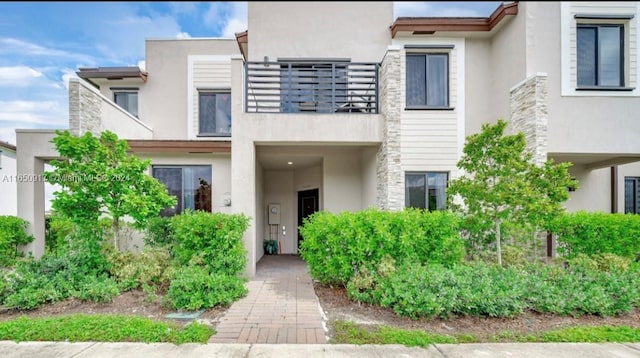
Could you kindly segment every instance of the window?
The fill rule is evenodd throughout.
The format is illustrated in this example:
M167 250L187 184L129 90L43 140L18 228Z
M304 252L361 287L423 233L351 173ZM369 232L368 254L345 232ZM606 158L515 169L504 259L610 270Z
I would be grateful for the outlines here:
M448 178L448 173L443 173L431 172L429 173L424 172L420 173L407 173L405 176L405 206L408 207L426 209L430 211L437 210L444 210L446 206L446 190Z
M167 187L169 194L177 198L176 207L164 209L161 213L162 216L170 216L182 213L185 209L200 210L210 212L212 206L211 201L212 193L211 189L212 173L210 166L153 166L152 171L152 176L160 181Z
M138 94L137 90L126 89L128 90L117 90L113 92L114 98L114 102L132 115L138 118Z
M640 196L639 186L640 182L640 177L625 177L625 213L629 213L640 214L639 202Z
M231 96L230 92L199 92L199 134L207 136L230 136L231 132Z
M407 107L424 107L445 108L449 106L449 99L448 68L449 56L445 53L427 53L423 54L407 54L406 59L406 103Z
M282 81L281 86L281 110L285 113L312 112L333 112L347 101L347 63L319 63L315 64L290 64L282 65L281 72Z
M593 25L579 24L577 28L577 83L578 87L624 87L624 29L623 25Z

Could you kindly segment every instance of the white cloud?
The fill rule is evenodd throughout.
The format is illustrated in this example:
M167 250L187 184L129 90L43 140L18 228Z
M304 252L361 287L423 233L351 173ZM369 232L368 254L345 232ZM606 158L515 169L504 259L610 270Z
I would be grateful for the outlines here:
M230 37L235 38L235 33L242 32L246 30L247 30L247 24L246 20L243 20L235 18L230 18L232 19L229 19L223 31L222 36L223 37Z
M62 70L63 73L61 77L62 85L65 89L69 89L69 80L73 78L79 78L74 70L69 68L66 68Z
M43 46L33 43L14 38L0 38L0 54L16 54L22 56L37 56L70 59L82 62L94 63L94 61L92 57L83 54L73 53Z
M11 66L7 67L0 67L0 86L4 85L17 86L24 86L28 85L31 80L39 78L43 76L42 72L27 66Z
M176 38L181 39L187 39L191 38L191 35L187 32L179 32L176 36Z
M137 65L142 71L146 71L146 61L142 60L137 63Z
M15 144L16 142L15 129L12 127L0 127L0 141L9 142L7 143Z
M67 115L68 110L61 105L61 101L34 101L17 100L13 101L0 101L0 122L19 122L20 125L27 124L38 125L59 126L68 124Z
M235 32L241 32L247 29L247 2L211 2L209 8L205 13L203 19L205 26L206 26L220 33L222 37L235 37Z

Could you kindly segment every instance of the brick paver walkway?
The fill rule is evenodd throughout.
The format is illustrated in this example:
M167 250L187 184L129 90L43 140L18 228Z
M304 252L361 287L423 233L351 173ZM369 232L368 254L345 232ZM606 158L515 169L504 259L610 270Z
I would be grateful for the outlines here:
M266 255L257 263L257 275L246 284L249 291L247 296L234 303L222 318L216 328L217 333L210 339L209 343L286 343L309 344L326 343L325 332L318 299L316 295L305 263L298 256L290 255Z

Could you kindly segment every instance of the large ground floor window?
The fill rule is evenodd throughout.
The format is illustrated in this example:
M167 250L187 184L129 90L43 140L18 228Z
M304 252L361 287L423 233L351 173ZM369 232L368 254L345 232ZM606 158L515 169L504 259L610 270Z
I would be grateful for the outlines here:
M639 185L640 183L640 177L625 177L625 213L631 213L638 214L640 213L638 199L640 199Z
M448 173L436 172L410 172L405 174L405 206L410 207L424 209L431 211L436 210L444 210L446 207L446 190L448 178Z
M170 216L182 213L186 209L198 210L211 212L211 202L212 192L211 188L212 176L211 166L176 166L154 165L152 168L152 175L167 187L169 194L177 198L177 203L175 207L164 209L161 213L162 216Z

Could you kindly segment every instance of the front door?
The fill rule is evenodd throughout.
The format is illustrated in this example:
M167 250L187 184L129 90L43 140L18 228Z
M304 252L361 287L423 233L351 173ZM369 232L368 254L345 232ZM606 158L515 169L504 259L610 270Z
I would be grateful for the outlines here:
M302 226L304 218L305 218L319 210L319 189L312 189L298 192L298 227ZM303 239L303 238L300 234L300 230L298 230L298 250Z

